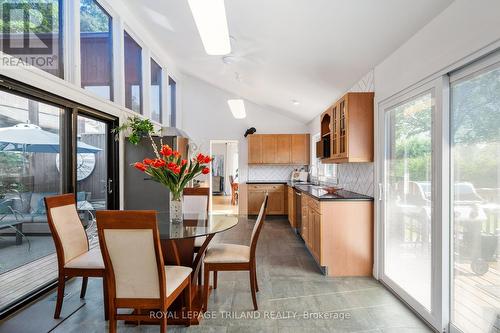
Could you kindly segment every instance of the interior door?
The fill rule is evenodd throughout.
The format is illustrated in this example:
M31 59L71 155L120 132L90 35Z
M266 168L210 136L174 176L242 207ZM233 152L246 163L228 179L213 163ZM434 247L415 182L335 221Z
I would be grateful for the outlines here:
M76 117L77 139L76 137L77 145L75 169L76 173L76 190L79 209L83 211L88 211L91 215L95 210L118 209L118 189L117 185L118 176L117 153L116 142L111 133L115 120L88 113L78 112Z
M445 276L448 272L447 261L442 259L447 250L443 231L448 224L442 214L445 195L442 191L443 183L442 146L445 137L443 115L443 77L423 85L410 92L401 95L379 106L379 136L382 140L380 169L379 218L381 229L379 236L379 268L381 281L396 293L430 324L440 331L447 321L444 314L446 305Z

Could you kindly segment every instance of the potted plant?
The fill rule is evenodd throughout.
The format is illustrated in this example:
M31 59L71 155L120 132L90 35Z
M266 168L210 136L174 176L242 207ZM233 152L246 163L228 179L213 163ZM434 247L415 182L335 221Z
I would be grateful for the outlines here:
M137 116L132 117L128 117L126 122L119 126L113 129L112 131L115 135L115 139L118 140L119 136L119 133L126 130L131 131L128 137L128 141L134 145L136 145L140 142L141 138L147 136L151 139L151 136L154 132L154 126L152 122L148 119L143 119Z
M142 161L134 163L134 167L148 175L154 180L168 188L171 192L170 201L170 220L175 223L179 223L183 221L182 208L182 196L183 190L192 179L201 174L208 174L211 170L206 166L211 162L211 158L200 153L196 156L190 159L184 159L178 151L172 149L170 146L161 144L160 150L152 139L151 142L155 155L154 159L147 158Z

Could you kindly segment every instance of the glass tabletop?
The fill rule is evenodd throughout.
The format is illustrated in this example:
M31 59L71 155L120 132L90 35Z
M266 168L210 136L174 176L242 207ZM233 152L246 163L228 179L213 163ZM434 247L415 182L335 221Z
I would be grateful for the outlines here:
M231 215L205 214L184 213L184 219L182 223L175 223L170 221L169 214L168 212L157 211L157 216L158 226L161 240L190 238L204 236L225 231L233 227L239 222L239 215Z

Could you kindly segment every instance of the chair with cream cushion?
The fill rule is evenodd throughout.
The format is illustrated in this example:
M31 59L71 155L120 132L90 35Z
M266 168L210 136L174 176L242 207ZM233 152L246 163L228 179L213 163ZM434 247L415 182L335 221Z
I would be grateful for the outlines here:
M110 311L109 332L116 332L117 320L130 320L134 321L151 320L150 316L145 314L140 310L157 309L165 313L174 300L183 292L185 309L189 313L191 309L191 268L182 266L164 266L163 254L161 249L159 232L157 226L155 211L97 211L97 224L100 244L106 269L106 280L108 284L109 295L107 300ZM136 310L133 314L117 314L117 308L132 308ZM159 319L161 332L166 332L167 316L163 316Z
M58 283L57 298L54 318L59 318L60 316L64 296L65 284L66 279L81 276L83 279L80 297L84 298L86 292L88 277L104 277L104 265L100 250L99 248L89 249L89 245L87 236L77 212L75 197L74 193L47 197L44 198L46 208L48 222L56 249L58 265ZM107 319L107 309L105 305L105 316ZM104 293L106 297L106 289L104 285Z
M214 271L214 284L213 288L217 289L217 271L249 271L253 305L254 305L254 310L258 310L256 295L258 291L256 268L256 259L255 255L257 243L265 218L268 199L268 195L266 194L257 219L252 232L250 246L234 244L215 244L209 247L205 254L204 263L204 309L207 310L208 302L209 277L210 271Z

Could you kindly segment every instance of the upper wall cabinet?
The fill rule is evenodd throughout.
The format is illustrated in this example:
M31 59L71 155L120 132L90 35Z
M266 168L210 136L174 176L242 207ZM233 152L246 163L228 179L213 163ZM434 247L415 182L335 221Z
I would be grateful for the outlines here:
M317 157L321 158L323 163L369 162L373 162L373 141L374 143L373 130L374 93L369 92L367 93L349 93L344 96L322 114L320 118L321 124L321 138L317 145Z
M309 134L255 134L248 136L248 164L283 164L308 165L310 160L310 138Z

